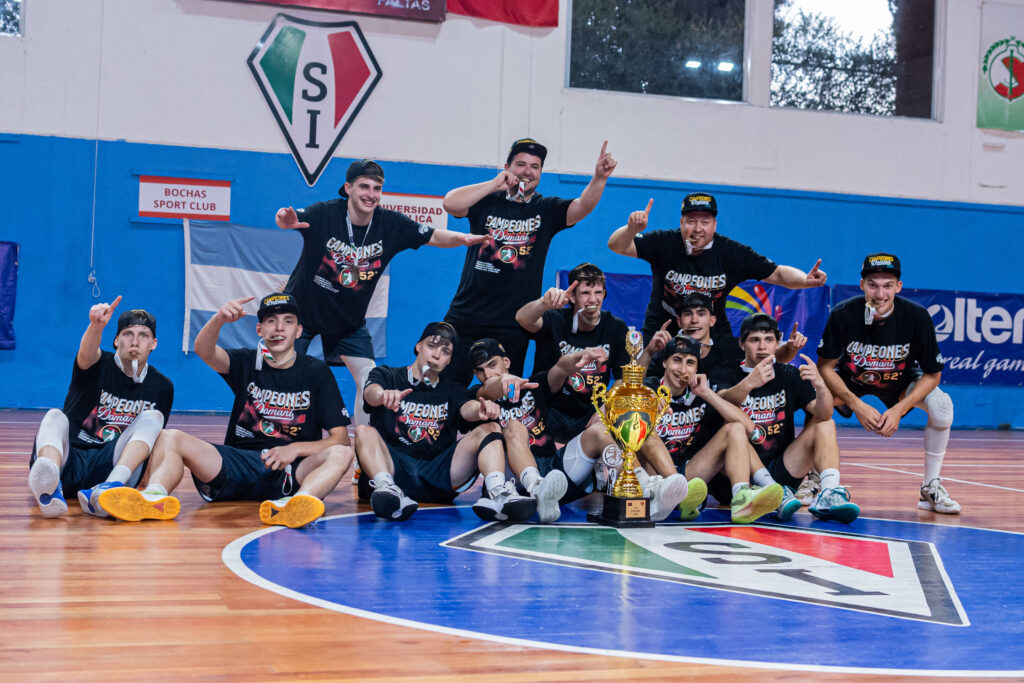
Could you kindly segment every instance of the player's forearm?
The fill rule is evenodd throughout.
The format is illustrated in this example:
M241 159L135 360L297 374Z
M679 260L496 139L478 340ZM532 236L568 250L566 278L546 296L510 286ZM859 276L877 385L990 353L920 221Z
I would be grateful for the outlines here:
M807 280L807 273L795 267L783 265L778 265L769 277L765 281L769 283L779 285L791 289L801 289L810 287Z
M90 323L83 335L77 355L76 361L80 369L87 369L96 363L101 356L100 347L104 326L98 323L90 322Z
M529 332L537 332L542 328L543 324L542 315L549 309L542 298L530 302L521 307L517 312L515 317L518 324Z
M443 200L443 209L454 217L462 217L466 216L470 208L493 191L493 180L461 187L448 191Z
M577 223L591 213L598 203L603 193L608 178L594 176L579 197L571 203L567 213L567 223L571 225Z
M853 407L858 398L846 385L838 374L835 369L836 360L828 359L818 359L818 369L822 379L833 397L833 402L837 399L842 403L847 405Z
M428 243L431 246L442 248L454 248L466 245L466 233L435 228L431 237Z
M745 412L739 407L711 390L705 400L726 422L739 422L745 425L749 433L753 428L753 423Z
M899 407L901 415L905 415L917 404L924 400L927 395L939 385L941 377L941 372L922 375L917 381L912 391L908 392L894 407Z
M615 253L626 256L635 256L634 239L638 233L634 231L627 226L622 226L613 232L608 241L608 247Z
M372 384L363 389L363 399L369 406L378 407L383 404L383 395L384 391L381 385L377 384Z
M744 379L735 385L718 391L718 395L723 399L736 406L741 406L749 394L750 388Z

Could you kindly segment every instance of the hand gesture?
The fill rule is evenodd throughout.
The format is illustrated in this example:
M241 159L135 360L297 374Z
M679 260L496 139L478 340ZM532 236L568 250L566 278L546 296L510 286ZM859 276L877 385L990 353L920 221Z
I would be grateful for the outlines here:
M752 389L758 388L768 383L775 377L774 364L775 360L774 356L768 356L756 365L749 374L747 378Z
M531 382L528 380L509 373L506 373L501 376L502 390L502 394L505 399L514 403L519 402L522 390L533 389L539 386L536 382Z
M519 182L519 178L513 173L506 170L501 170L492 182L495 191L508 191L517 186Z
M102 303L96 304L91 307L89 313L90 324L96 324L105 327L111 319L114 311L121 301L122 297L120 294L111 304Z
M653 205L653 198L650 198L647 207L642 211L635 211L630 214L627 223L627 228L634 233L640 233L646 229L648 222L649 214Z
M652 359L655 355L666 347L673 337L667 331L667 327L671 324L672 319L666 321L657 332L656 331L645 349L647 356Z
M872 406L863 401L857 401L856 404L851 406L858 420L867 431L874 432L878 432L882 419L881 414Z
M796 353L806 345L807 341L807 337L798 331L799 323L795 321L790 335L786 342L792 352Z
M711 389L706 374L696 374L689 385L694 394L699 397L706 400L711 393L715 393Z
M386 408L395 412L399 412L401 402L408 394L412 392L411 388L403 390L392 389L390 390L383 390L381 397L381 405Z
M492 239L490 234L477 235L465 233L463 239L465 246L469 247L491 242Z
M250 296L233 300L226 303L220 308L216 315L220 317L225 323L231 323L243 318L246 314L243 305L254 300L255 297Z
M611 154L607 152L607 147L608 143L606 139L603 143L599 157L595 169L595 177L606 179L611 175L617 165Z
M810 382L817 387L822 382L820 374L815 363L805 354L799 354L799 356L805 363L799 367L799 370L801 379L806 380Z
M275 217L277 225L281 228L286 229L290 229L305 228L309 227L308 222L300 222L295 211L292 207L286 207L278 210Z
M265 466L272 470L280 470L294 461L297 456L297 453L293 443L288 445L271 448L264 451L261 456Z
M486 421L495 420L500 417L500 407L494 402L484 398L478 398L477 400L479 405L478 412L480 421Z
M588 347L582 352L580 360L576 364L576 368L585 368L589 363L594 363L599 365L607 361L608 354L603 347Z
M808 287L818 287L824 285L827 278L827 274L819 268L819 267L823 260L818 259L812 268L807 274L806 282Z
M555 287L549 288L542 297L542 301L545 307L549 310L562 308L571 302L570 294L577 288L579 281L575 281L565 290Z
M901 416L899 409L895 408L890 408L882 414L878 423L877 432L884 437L891 437L898 429L900 424Z

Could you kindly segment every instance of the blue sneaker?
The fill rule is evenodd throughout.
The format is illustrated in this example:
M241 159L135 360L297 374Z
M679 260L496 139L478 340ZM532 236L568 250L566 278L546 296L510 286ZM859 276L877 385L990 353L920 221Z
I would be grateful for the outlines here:
M67 513L68 507L64 497L60 477L60 468L53 461L39 457L30 469L28 484L43 516L49 518L61 516Z
M809 506L809 511L817 518L824 521L836 521L849 524L859 516L860 507L851 502L849 492L845 487L837 487L823 490L813 505Z
M99 496L103 491L111 489L125 486L124 482L112 481L108 481L88 489L83 489L78 492L78 497L82 510L90 514L100 517L109 517L110 515L99 505Z
M776 511L776 515L779 520L784 522L789 520L802 506L800 501L796 497L795 492L788 486L783 486L783 496L782 501Z

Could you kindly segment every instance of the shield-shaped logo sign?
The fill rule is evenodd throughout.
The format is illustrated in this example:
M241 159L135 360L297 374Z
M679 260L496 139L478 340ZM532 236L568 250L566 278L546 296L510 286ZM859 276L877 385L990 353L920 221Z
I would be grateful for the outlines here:
M324 23L278 14L251 53L248 64L277 122L308 185L313 186L325 168L338 144L381 78L382 72L356 22Z

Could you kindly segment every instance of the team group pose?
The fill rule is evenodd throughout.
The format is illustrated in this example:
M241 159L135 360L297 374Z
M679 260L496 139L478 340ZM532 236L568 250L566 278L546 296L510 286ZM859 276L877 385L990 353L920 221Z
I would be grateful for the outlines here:
M302 253L284 289L259 299L257 336L251 348L225 349L217 344L222 327L240 320L260 292L224 303L196 336L195 351L227 384L234 399L223 446L165 427L173 402L173 384L147 363L156 343L156 319L143 308L119 316L111 353L100 348L102 334L122 299L93 306L75 358L64 408L44 415L30 457L28 486L44 518L68 513L67 497L77 494L83 512L128 521L173 519L182 507L173 493L187 469L204 501L253 500L263 524L303 527L322 517L327 497L354 463L358 463L358 494L381 521L407 521L422 503L448 504L483 476L482 495L471 509L485 521L555 523L564 505L608 486L622 455L590 403L596 384L612 385L628 360L625 322L603 308L608 286L602 270L588 261L571 268L566 288L541 289L545 260L554 235L581 222L594 210L617 163L603 143L590 181L575 200L543 196L537 191L548 149L531 137L514 141L495 179L451 190L443 199L446 212L470 220L468 233L433 229L380 206L385 170L371 159L351 163L338 199L277 211L276 225L301 235ZM726 319L725 298L734 285L751 278L795 289L825 285L820 258L807 272L777 263L717 232L718 201L705 191L683 197L679 229L646 231L653 200L609 235L611 251L649 262L653 283L643 327L648 386L666 386L672 399L637 455L636 472L654 520L696 520L711 498L730 507L732 522L746 524L769 514L785 522L805 503L819 520L850 523L861 511L840 481L840 455L833 412L855 417L865 429L889 438L914 407L928 413L919 508L946 515L961 511L939 477L953 419L952 399L938 387L943 364L928 311L901 296L901 261L892 253L870 253L861 268L863 296L839 303L828 316L816 363L801 352L807 340L795 325L785 341L774 317L760 312L743 319L737 338ZM377 367L366 317L383 271L398 252L425 246L467 249L460 280L443 320L426 325L407 365ZM358 389L351 419L329 365L346 365ZM319 336L326 363L307 354L309 343ZM536 343L532 373L523 372L529 341ZM863 399L873 394L887 408L881 413ZM796 412L806 413L802 428L796 427Z

